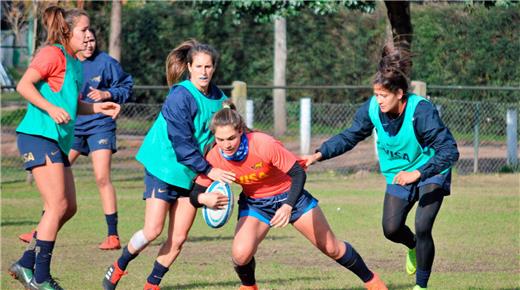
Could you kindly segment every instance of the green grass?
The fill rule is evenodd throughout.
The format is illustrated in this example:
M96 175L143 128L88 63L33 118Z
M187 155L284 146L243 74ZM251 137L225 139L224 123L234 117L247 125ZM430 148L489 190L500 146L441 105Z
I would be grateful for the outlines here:
M454 176L452 195L445 199L434 228L434 236L436 243L436 257L429 289L520 289L520 198L518 174ZM308 177L307 188L317 198L337 236L350 242L364 258L368 266L379 273L391 289L412 289L415 279L406 275L404 269L405 247L385 240L380 224L384 185L383 177L373 174L361 177L353 175L347 177L324 174L313 174ZM256 254L258 284L263 289L363 289L362 284L355 276L324 256L289 226L283 229L275 229L270 232ZM77 183L79 211L72 221L66 224L60 233L53 256L52 272L66 289L99 289L105 269L121 252L99 252L97 245L106 233L105 223L93 177L78 173ZM162 289L237 289L239 284L230 261L230 249L235 219L219 230L209 229L198 215L183 251L163 280ZM36 189L24 183L2 183L2 246L2 289L21 289L6 273L7 267L21 255L25 246L17 240L17 235L35 227L42 207ZM118 191L120 233L124 244L143 224L144 203L141 199L143 188L141 178L125 181L118 175L115 184ZM141 289L154 261L159 246L165 238L164 234L128 266L129 273L119 285L119 289ZM413 227L414 209L407 222Z

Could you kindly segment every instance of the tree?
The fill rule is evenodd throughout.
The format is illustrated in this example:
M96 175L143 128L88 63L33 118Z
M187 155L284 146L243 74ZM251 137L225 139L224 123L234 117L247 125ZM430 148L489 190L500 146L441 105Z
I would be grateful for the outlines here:
M21 35L22 37L22 30L27 23L30 12L32 7L30 2L24 1L6 1L2 3L2 9L4 16L6 20L9 24L13 35L13 43L12 45L14 50L13 57L13 64L16 68L19 63L19 54L18 47L22 42Z
M411 47L413 32L411 21L410 10L410 2L406 1L385 1L385 5L387 9L387 14L391 27L394 43L398 46L408 49L412 48Z
M246 15L253 15L255 23L263 23L274 22L275 30L274 63L273 86L286 86L286 69L287 51L286 28L286 17L295 16L303 9L309 9L318 15L325 15L335 13L342 7L346 7L350 9L359 9L366 12L371 12L374 8L374 3L354 0L332 1L312 1L297 0L293 1L213 1L208 3L207 1L199 1L195 4L201 12L201 16L207 16L215 18L221 17L229 9L235 23L239 24L242 18ZM273 89L273 94L274 126L275 136L280 136L284 134L286 130L286 89Z
M121 0L112 0L110 27L109 50L109 54L114 58L120 62L121 56L121 15L122 5Z

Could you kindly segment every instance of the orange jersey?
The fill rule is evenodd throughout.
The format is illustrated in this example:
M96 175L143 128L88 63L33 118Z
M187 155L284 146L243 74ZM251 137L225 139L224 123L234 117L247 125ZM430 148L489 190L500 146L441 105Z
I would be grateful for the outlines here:
M36 54L30 63L29 67L34 69L38 71L43 81L47 82L51 88L52 92L56 92L60 91L63 84L65 74L66 66L66 60L64 55L60 48L55 46L45 46L38 50Z
M281 142L264 133L258 132L246 133L249 145L249 152L245 159L241 161L229 161L222 157L217 146L216 146L207 154L206 159L213 167L228 171L234 172L236 178L235 182L242 186L243 192L248 196L255 198L261 198L276 195L288 191L291 185L291 178L286 174L298 160L296 156L285 148ZM211 179L204 175L200 175L196 181L199 185L208 186L211 184Z

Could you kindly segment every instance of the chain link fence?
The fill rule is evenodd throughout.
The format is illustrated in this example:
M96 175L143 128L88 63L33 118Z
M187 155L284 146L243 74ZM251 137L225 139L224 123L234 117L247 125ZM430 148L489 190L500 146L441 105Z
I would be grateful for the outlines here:
M460 158L454 169L460 174L479 173L489 173L514 170L518 170L518 164L512 164L508 158L507 135L507 114L514 114L516 122L520 106L520 102L508 103L462 101L432 95L431 101L438 107L444 122L450 129L457 141ZM161 104L143 104L129 103L124 106L118 121L117 139L119 151L113 155L112 170L113 179L120 180L143 178L143 167L135 160L135 156L144 137L161 108ZM25 103L15 102L7 103L2 101L1 116L2 133L1 164L2 183L24 180L26 176L17 150L15 129L25 112L26 107ZM323 142L351 125L355 113L361 103L334 104L330 103L313 103L311 109L311 134L310 147L312 151ZM373 140L373 137L369 137L350 152L311 167L310 172L334 172L340 174L348 174L363 170L377 171L378 167ZM260 90L250 89L249 93L254 109L253 128L270 134L274 133L273 103L271 99L264 97ZM283 141L287 148L296 154L300 154L300 101L291 101L286 104L287 131L277 138ZM93 178L90 159L81 156L73 166L76 177L86 176ZM516 161L518 160L518 142L516 141L515 149ZM515 139L520 133L517 125ZM371 94L366 88L363 93Z

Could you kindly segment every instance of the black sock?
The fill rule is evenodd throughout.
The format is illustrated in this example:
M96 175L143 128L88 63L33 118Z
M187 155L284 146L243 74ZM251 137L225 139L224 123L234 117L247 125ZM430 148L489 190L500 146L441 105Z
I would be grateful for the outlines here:
M352 246L348 242L344 242L346 247L346 251L344 255L340 258L335 261L347 269L348 269L358 276L363 282L367 282L371 280L374 276L372 272L368 268L361 257Z
M43 241L38 239L36 240L35 251L36 255L35 257L35 261L34 278L37 283L42 283L50 279L51 275L50 274L50 268L52 253L55 243L55 241Z
M118 215L116 211L115 213L111 214L105 214L106 221L108 228L108 236L113 235L118 235L117 229L118 219Z
M423 288L427 288L427 284L431 273L431 270L425 270L417 269L416 274L416 284Z
M35 254L36 240L36 232L34 232L33 237L22 256L19 260L18 262L22 267L26 268L33 269L35 264L35 260L36 252Z
M256 264L253 256L252 258L247 264L243 265L234 265L234 268L239 277L243 286L252 286L256 284L255 273L255 268Z
M120 257L117 261L118 265L119 268L124 271L127 267L130 262L131 261L136 257L138 256L138 253L134 254L131 254L128 249L128 246L125 246L123 249L122 255Z
M148 275L147 282L155 285L159 285L166 272L170 269L162 265L157 261L156 262L155 260L153 269L149 276Z

